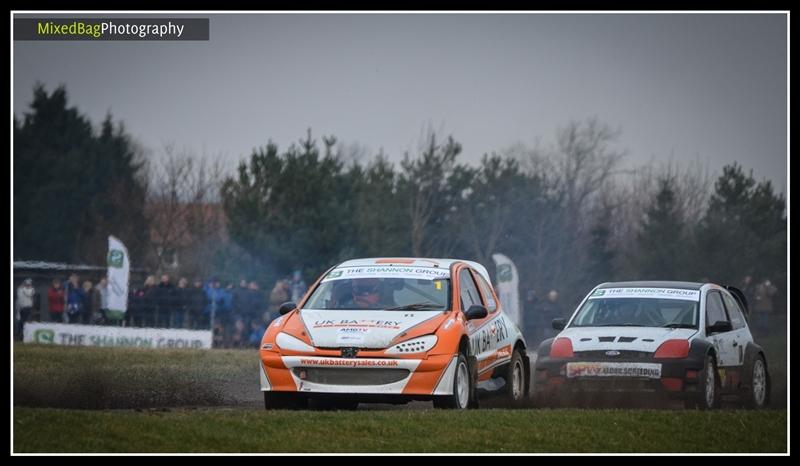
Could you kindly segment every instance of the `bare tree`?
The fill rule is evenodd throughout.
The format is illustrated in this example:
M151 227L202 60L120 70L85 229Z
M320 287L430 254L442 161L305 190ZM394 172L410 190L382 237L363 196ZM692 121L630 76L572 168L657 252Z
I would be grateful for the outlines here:
M581 276L576 272L584 269L587 262L586 252L591 239L590 231L598 212L608 212L608 199L603 200L603 193L610 189L615 177L621 174L620 165L627 152L612 147L622 131L600 122L596 117L583 121L572 121L557 131L555 144L546 146L537 143L532 149L526 150L520 145L512 146L510 154L520 160L528 175L540 177L550 198L559 207L542 213L535 219L531 231L531 241L532 253L529 257L530 269L535 271L534 282L569 288L571 284L580 282Z
M625 277L637 270L634 260L637 252L633 247L646 216L645 212L657 192L659 185L658 180L669 179L674 190L677 216L691 231L697 224L704 214L713 185L713 178L708 167L698 159L685 165L677 163L670 159L667 163L657 164L653 161L626 171L603 196L606 202L614 206L613 218L608 222L611 227L611 241L616 249L626 253L618 255L619 267Z
M205 247L221 240L224 234L224 219L219 203L219 188L223 175L222 162L218 159L196 156L187 151L177 151L173 145L164 145L162 156L151 163L147 212L151 227L151 267L157 271L177 267L179 259L183 264L182 268L198 269L197 258L202 256Z

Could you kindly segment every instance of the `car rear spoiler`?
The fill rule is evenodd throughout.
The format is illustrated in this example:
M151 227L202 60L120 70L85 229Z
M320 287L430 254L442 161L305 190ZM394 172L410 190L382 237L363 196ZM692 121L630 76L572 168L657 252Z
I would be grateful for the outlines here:
M748 317L750 313L748 303L746 298L742 291L737 288L733 286L726 285L722 286L727 290L738 300L742 307L742 308Z

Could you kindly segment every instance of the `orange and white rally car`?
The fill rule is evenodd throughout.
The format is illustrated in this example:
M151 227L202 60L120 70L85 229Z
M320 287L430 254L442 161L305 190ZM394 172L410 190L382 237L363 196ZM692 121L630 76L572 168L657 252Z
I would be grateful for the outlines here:
M321 399L340 407L354 408L360 402L406 403L412 400L431 400L435 407L463 409L478 406L477 389L493 389L506 395L511 402L519 402L528 396L530 367L525 341L519 328L504 314L485 268L476 262L448 259L397 258L372 258L346 261L330 269L316 281L299 303L285 303L280 310L281 316L270 324L260 344L261 385L267 409L305 407L310 399Z

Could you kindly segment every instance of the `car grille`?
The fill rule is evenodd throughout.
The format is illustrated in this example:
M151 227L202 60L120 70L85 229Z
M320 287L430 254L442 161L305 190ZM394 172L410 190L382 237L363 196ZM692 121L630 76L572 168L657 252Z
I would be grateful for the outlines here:
M606 380L592 379L575 379L572 384L573 390L592 392L643 391L652 391L656 389L655 381L638 379L611 378Z
M383 385L398 382L408 377L410 372L408 369L361 368L357 369L351 368L310 368L298 367L293 369L293 373L302 380L314 383L336 385Z
M594 350L592 351L583 351L574 353L575 358L579 358L587 360L595 360L612 361L617 360L621 361L640 360L646 360L652 358L653 353L637 351L617 351L620 353L615 356L606 355L606 352L611 350Z

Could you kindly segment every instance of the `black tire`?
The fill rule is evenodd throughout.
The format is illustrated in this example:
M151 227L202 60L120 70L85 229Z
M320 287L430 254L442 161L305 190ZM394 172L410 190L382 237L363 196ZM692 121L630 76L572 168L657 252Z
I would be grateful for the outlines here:
M771 388L771 382L765 359L761 354L757 354L746 368L747 372L747 383L745 387L746 392L743 394L744 406L749 409L762 409L769 405Z
M519 350L514 350L511 360L506 371L505 380L506 381L505 390L506 400L513 406L519 406L523 404L526 398L529 375L526 370L526 366L523 359L523 356Z
M433 397L433 404L436 409L466 409L474 407L475 387L474 377L471 372L469 363L466 357L463 353L459 353L457 360L456 367L453 379L452 395L442 395Z
M299 396L297 394L290 392L280 392L264 391L264 396L265 410L277 410L281 409L292 410L303 409L307 407L308 402L307 398Z
M686 404L688 408L695 408L703 410L708 410L720 408L720 382L717 371L716 359L711 355L707 355L702 373L700 375L697 394L690 399L688 399Z

